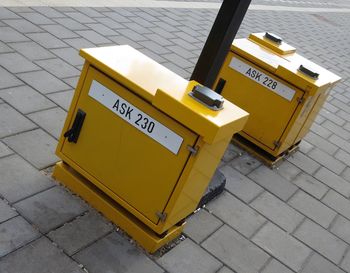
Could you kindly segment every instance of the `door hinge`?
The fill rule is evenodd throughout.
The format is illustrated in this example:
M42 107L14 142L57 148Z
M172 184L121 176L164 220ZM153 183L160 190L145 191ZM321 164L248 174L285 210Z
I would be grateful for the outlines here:
M278 148L281 146L281 142L279 140L275 140L273 143L277 149Z
M199 147L193 147L189 145L187 145L187 149L189 150L192 155L196 155L198 153Z
M166 218L167 218L167 214L162 212L157 211L156 214L156 215L159 219L161 222L165 222Z
M299 97L296 99L299 104L303 103L305 100L303 97Z

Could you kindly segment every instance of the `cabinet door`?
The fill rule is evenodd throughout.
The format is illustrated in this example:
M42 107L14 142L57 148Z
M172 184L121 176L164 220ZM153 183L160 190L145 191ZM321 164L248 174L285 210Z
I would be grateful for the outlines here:
M77 103L75 107L73 116L69 128L73 126L75 116L79 109L86 114L77 142L70 142L66 139L63 144L62 153L73 162L75 166L84 170L88 175L88 179L127 209L135 210L154 223L158 223L157 212L163 212L190 155L187 145L193 146L198 136L158 110L150 104L110 78L93 68L89 69Z

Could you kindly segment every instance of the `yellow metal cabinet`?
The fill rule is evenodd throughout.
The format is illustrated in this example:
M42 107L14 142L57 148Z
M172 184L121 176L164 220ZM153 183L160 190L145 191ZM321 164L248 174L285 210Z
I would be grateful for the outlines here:
M235 136L234 140L266 161L271 164L293 150L308 131L316 116L321 108L334 84L340 80L338 76L332 73L297 54L295 48L283 42L281 38L269 33L256 33L250 35L248 39L235 39L214 85L216 91L235 104L251 114L245 128Z
M193 89L202 88L195 82L188 82L129 46L116 46L103 48L83 49L80 53L86 60L62 133L57 149L57 155L64 161L57 164L53 175L72 190L80 195L126 231L148 250L152 252L181 232L184 219L195 209L209 182L231 138L232 134L242 129L248 115L245 111L222 99L224 103L223 108L211 109L195 95ZM210 94L220 98L214 91Z

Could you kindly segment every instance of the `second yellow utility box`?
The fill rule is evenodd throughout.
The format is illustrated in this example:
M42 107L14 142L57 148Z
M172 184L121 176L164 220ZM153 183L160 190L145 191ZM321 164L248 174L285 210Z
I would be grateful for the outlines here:
M84 49L79 53L86 60L63 130L57 149L57 155L64 161L57 164L53 176L83 197L117 224L151 253L181 232L184 219L195 210L213 175L233 134L242 129L248 117L246 112L223 98L213 91L193 81L189 82L129 46L114 46L111 47Z
M256 33L251 35L246 39L235 39L214 85L216 91L235 104L250 113L249 119L242 132L236 135L235 140L270 163L274 162L295 148L308 131L334 84L340 80L338 76L319 66L296 53L296 49L286 43L279 37L270 33Z

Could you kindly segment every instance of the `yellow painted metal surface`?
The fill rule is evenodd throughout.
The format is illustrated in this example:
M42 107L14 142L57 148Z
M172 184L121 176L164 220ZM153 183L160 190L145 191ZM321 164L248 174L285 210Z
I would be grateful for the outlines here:
M340 77L297 54L295 48L285 43L277 44L264 37L264 33L251 34L248 39L236 39L233 43L224 63L214 86L222 79L226 82L221 94L230 101L250 113L249 119L240 135L268 153L274 157L278 157L298 142L305 136L327 97L331 88L339 81ZM301 65L320 75L317 79L311 77L298 70Z
M242 129L248 118L248 113L225 99L223 110L214 111L190 97L189 93L197 83L187 81L145 56L129 46L117 46L81 50L81 54L86 60L56 151L58 156L82 178L73 178L62 165L57 165L57 173L61 174L64 184L74 185L71 179L80 181L85 179L143 225L156 234L162 234L166 231L177 231L176 224L182 221L195 210L213 175L233 134ZM150 119L158 123L181 139L178 149L162 144L155 138L135 125L120 106L120 99L133 106L135 111L140 111ZM84 111L86 116L77 143L70 142L62 134L72 127L75 117L79 109ZM80 194L86 190L83 184L77 182L80 186L74 186L74 191ZM136 230L130 223L122 227L128 232ZM98 197L93 197L91 202L98 203ZM137 239L142 244L143 239ZM123 110L122 119L120 114Z

